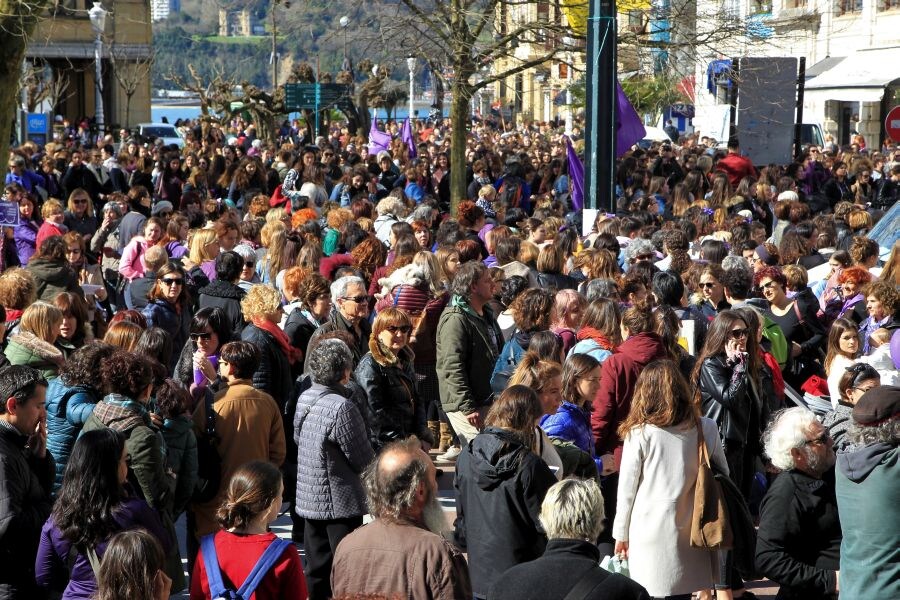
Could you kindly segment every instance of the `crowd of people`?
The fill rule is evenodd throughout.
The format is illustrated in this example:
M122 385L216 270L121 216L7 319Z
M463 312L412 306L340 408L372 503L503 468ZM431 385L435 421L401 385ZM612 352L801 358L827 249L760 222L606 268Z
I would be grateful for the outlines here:
M388 124L391 146L370 152L365 140L334 124L327 136L307 140L286 122L277 145L257 138L254 127L238 120L225 128L183 122L184 148L128 137L21 145L11 151L3 202L18 205L18 220L0 235L0 514L0 598L160 599L188 588L190 597L326 598L754 598L743 582L766 577L779 585L781 599L900 598L897 444L900 437L900 241L885 256L867 235L900 194L900 148L809 148L791 165L754 166L733 139L725 148L695 135L633 149L618 161L616 198L598 213L573 210L565 137L547 123L503 132L474 123L463 165L449 163L449 125L419 122L415 148L400 140L398 124ZM703 547L691 535L701 474L706 468L732 483L731 529L745 512L752 525L730 544ZM436 465L455 464L456 519L450 523L439 501ZM467 197L451 208L450 169L466 170ZM292 545L268 530L284 505L290 513ZM597 566L605 555L628 560L629 578ZM176 523L186 522L187 557L178 552Z

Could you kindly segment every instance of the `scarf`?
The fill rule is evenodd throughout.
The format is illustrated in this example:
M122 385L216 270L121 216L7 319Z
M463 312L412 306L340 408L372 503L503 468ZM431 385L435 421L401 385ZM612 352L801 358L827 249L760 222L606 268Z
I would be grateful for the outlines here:
M293 365L302 358L302 352L298 349L292 346L286 334L274 323L261 317L254 317L251 322L257 327L267 332L274 337L276 341L287 358L290 364Z
M601 349L612 351L614 350L614 346L610 340L600 331L590 326L584 326L576 333L576 338L578 341L585 340L592 340L596 342Z

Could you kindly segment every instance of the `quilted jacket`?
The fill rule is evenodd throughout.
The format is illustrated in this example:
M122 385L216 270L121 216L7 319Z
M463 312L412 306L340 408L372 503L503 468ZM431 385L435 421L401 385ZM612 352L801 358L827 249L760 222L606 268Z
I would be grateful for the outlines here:
M72 449L80 431L96 405L102 398L102 393L87 386L69 386L64 384L61 378L51 380L46 397L47 425L48 433L47 446L55 458L55 467L56 471L53 489L54 493L61 487L63 473Z
M294 420L294 439L298 446L298 466L296 508L297 514L307 519L330 520L360 516L367 513L366 498L360 475L374 456L362 416L354 403L346 397L350 393L336 387L331 388L315 383L299 397Z

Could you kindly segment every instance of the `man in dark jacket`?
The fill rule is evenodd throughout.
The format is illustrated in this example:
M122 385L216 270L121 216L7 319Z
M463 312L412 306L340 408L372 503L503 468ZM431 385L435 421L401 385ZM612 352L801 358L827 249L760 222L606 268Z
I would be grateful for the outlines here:
M36 587L34 565L42 526L50 514L52 505L50 496L54 477L54 459L46 448L47 438L45 401L47 382L36 369L25 366L9 366L0 371L0 551L4 558L0 563L0 600L20 599L25 600L41 599L43 595Z
M441 316L437 330L437 370L440 399L451 425L464 445L477 435L490 404L492 393L490 382L493 369L503 343L502 333L487 303L493 296L493 283L487 268L479 261L470 261L460 267L451 286L451 299Z
M319 339L322 335L335 331L345 331L351 334L355 343L349 347L354 357L354 365L358 364L360 360L369 350L369 340L371 333L371 326L368 321L369 301L365 282L361 277L351 276L344 276L334 281L330 288L332 300L336 307L328 321L318 328L311 337L309 347L314 347L314 341ZM308 352L307 359L304 364L304 372L309 372Z
M81 150L74 150L71 156L71 161L61 179L61 184L66 189L67 195L76 189L83 189L90 195L95 209L95 214L99 214L99 210L103 205L100 203L102 190L100 183L94 175L83 162L83 156Z
M126 306L130 309L142 311L149 302L148 297L156 284L156 272L168 262L169 258L164 248L159 246L154 246L146 250L143 257L145 268L144 274L130 282L125 290Z
M812 600L837 598L839 559L842 536L833 480L834 453L832 441L827 431L811 412L804 408L795 407L780 412L765 433L765 449L773 464L783 470L776 478L762 501L756 551L756 564L761 573L781 585L777 598L781 600Z
M224 313L233 333L233 339L238 339L246 323L243 316L240 303L247 293L237 285L244 266L244 262L240 255L233 251L219 253L215 261L216 279L206 286L199 290L199 308L220 308Z
M564 600L578 585L583 592L576 596L584 600L650 600L649 594L642 586L622 575L609 572L599 566L600 552L596 545L587 540L596 540L601 531L604 512L602 496L598 485L592 480L566 479L551 486L542 503L539 519L549 539L545 552L540 558L514 566L497 578L488 596L488 600L518 600L522 598L540 598L544 600Z

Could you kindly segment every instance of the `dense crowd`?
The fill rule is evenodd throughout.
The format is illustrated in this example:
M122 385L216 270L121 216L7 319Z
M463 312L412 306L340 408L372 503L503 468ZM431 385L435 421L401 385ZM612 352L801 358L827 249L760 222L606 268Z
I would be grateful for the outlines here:
M223 127L179 122L186 145L168 147L121 132L119 142L66 130L43 148L29 142L11 150L2 203L19 209L0 237L0 582L0 598L159 599L188 588L191 597L326 598L754 598L743 581L768 577L784 599L900 598L898 439L900 418L900 242L885 253L867 234L900 195L900 148L867 149L861 138L848 147L808 147L794 164L754 166L733 139L726 148L694 135L634 148L618 160L612 212L574 210L564 136L547 123L503 131L475 122L462 165L450 165L448 124L419 122L413 148L388 124L393 142L376 150L337 125L315 140L286 121L275 144L256 138L254 125L237 120ZM728 498L718 543L696 537L710 489ZM435 464L455 464L456 517L451 527L439 502ZM467 197L451 212L450 168L466 169ZM285 504L292 518L292 545L268 530ZM179 556L175 524L186 514L187 557ZM597 566L603 556L613 557L613 573Z

